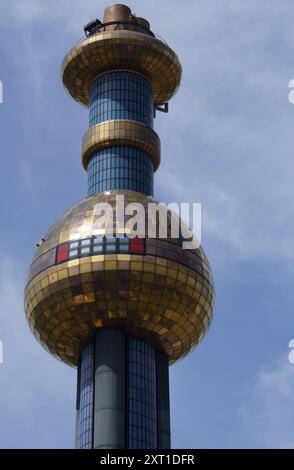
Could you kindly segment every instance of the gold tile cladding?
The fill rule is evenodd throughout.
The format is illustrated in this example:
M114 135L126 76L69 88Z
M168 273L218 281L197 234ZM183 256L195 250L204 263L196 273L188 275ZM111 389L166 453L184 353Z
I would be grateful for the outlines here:
M157 170L160 164L160 140L156 132L139 121L125 120L109 120L94 126L88 129L83 138L82 145L82 161L83 167L87 170L89 159L93 153L99 150L115 146L131 146L146 152L150 156L155 171Z
M126 69L136 71L143 74L151 80L155 105L159 105L169 100L176 92L181 82L182 70L180 62L174 51L162 41L147 34L131 31L118 30L98 33L77 43L73 49L66 55L62 67L62 79L65 87L73 99L88 107L91 86L94 79L104 72L117 69Z
M214 296L214 285L208 262L202 248L191 250L173 249L172 243L162 239L157 239L152 245L153 255L144 256L136 255L99 255L82 258L49 267L38 274L28 278L25 293L25 303L26 315L31 329L38 341L52 354L72 366L76 366L82 349L95 334L98 328L107 327L118 328L133 336L144 339L167 353L170 364L181 359L193 349L203 337L211 322L213 316ZM36 251L33 261L63 242L96 235L95 213L97 202L109 202L116 213L116 194L125 195L125 205L131 202L141 202L146 208L148 203L158 202L152 198L136 192L115 190L108 193L100 193L81 201L62 215L44 237L45 241ZM106 221L103 233L109 234L112 230L112 221ZM189 267L183 264L183 256L189 256L194 264ZM168 249L174 254L179 253L173 260L164 258ZM160 222L156 221L151 222L158 227ZM171 215L167 215L170 226Z

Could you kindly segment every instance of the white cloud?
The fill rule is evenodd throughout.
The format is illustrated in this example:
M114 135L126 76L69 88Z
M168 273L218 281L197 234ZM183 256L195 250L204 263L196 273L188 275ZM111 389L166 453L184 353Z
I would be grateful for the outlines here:
M294 429L293 425L294 405L294 366L288 363L287 356L273 363L268 367L260 372L257 378L256 383L251 395L248 398L248 402L243 404L240 410L240 417L242 418L244 429L251 442L251 447L270 448L294 448Z

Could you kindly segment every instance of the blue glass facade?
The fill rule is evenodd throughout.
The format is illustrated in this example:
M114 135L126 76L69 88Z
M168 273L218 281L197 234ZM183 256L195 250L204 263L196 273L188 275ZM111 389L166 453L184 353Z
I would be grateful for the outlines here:
M91 158L88 167L88 197L100 192L113 189L126 189L141 192L148 195L153 195L154 168L150 158L146 153L138 149L120 146L101 150L95 153Z
M126 385L127 391L125 399L126 421L125 447L131 449L157 449L159 440L158 429L158 393L157 386L158 360L157 353L154 347L143 340L135 338L130 336L126 336L126 352L124 357L126 374ZM100 357L95 357L95 353L96 341L99 341L99 335L97 338L86 346L82 353L79 368L79 419L77 447L80 449L89 449L93 448L93 437L94 433L93 426L94 401L95 389L95 371L94 365L99 363Z
M99 76L92 86L90 100L90 126L109 120L116 119L128 119L142 122L149 127L153 127L153 97L151 84L147 78L133 72L115 72Z
M154 348L144 341L130 337L128 339L128 358L127 362L128 370L128 416L129 420L128 427L128 448L135 449L153 449L157 448L157 408L156 385L156 353Z
M153 96L151 83L147 78L134 72L118 71L102 75L95 80L92 86L90 100L90 127L105 121L117 119L139 121L151 128L153 127ZM124 146L116 146L95 152L90 158L88 166L88 197L103 191L114 189L123 189L136 191L153 196L154 168L151 159L147 153L138 149Z
M94 380L94 350L93 343L89 343L84 349L81 357L80 370L80 413L79 424L78 447L81 449L92 449L93 421L93 402Z

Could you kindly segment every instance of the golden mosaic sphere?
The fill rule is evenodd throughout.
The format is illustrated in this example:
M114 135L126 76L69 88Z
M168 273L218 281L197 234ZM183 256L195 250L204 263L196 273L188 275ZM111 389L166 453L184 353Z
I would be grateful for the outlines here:
M27 319L34 335L49 352L70 365L77 365L81 351L100 327L118 328L133 336L147 340L156 347L166 352L171 363L185 356L203 337L212 320L214 301L214 285L208 262L202 248L183 249L181 240L177 238L148 238L146 217L146 238L132 238L128 223L123 230L119 222L113 223L109 212L105 216L103 225L97 214L97 203L109 203L115 217L117 213L117 195L124 196L124 207L131 203L140 203L146 208L149 203L157 203L154 199L137 192L114 190L86 198L64 213L50 229L37 249L31 265L25 290L25 306ZM168 232L176 216L168 212ZM153 228L159 229L161 222L156 218L152 219ZM125 222L134 216L127 215Z

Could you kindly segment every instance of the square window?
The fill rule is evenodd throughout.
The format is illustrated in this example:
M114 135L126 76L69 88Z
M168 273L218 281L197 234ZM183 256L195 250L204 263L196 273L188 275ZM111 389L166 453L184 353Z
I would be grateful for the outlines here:
M106 253L115 253L116 251L116 244L107 244L106 247Z
M67 242L58 246L57 251L56 262L59 263L66 261L69 257L69 243Z
M71 242L70 245L70 250L75 248L76 249L77 249L79 245L79 241L74 241L76 242Z
M104 238L103 236L96 236L93 240L93 244L95 245L99 245L103 244Z
M85 248L81 248L81 255L86 256L84 255L89 255L90 253L90 247L83 247Z
M85 239L81 241L81 245L82 247L89 246L91 243L91 239Z
M106 237L106 244L115 244L116 242L116 238L114 237Z
M127 245L120 245L119 248L119 252L124 254L129 253L129 246Z
M72 251L72 248L69 252L69 256L70 258L74 258L78 257L78 249L73 249Z
M103 245L101 244L99 245L94 245L93 248L93 253L98 254L102 254L103 252Z

